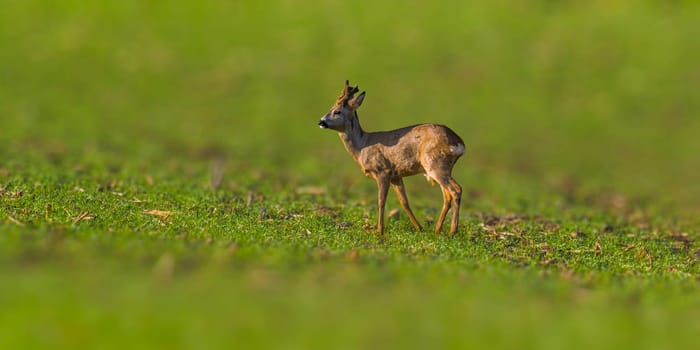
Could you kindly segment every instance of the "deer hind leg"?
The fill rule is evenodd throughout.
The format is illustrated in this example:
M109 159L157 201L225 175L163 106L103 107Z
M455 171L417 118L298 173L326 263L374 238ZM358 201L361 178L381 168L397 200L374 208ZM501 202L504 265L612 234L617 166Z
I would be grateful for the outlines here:
M397 195L400 203L402 207L407 213L409 217L411 224L419 231L423 230L415 217L409 205L408 199L405 191L405 187L402 178L396 178L391 180L391 184Z
M376 179L378 186L378 218L377 231L379 234L383 234L384 222L384 213L387 195L388 190L389 186L389 180L381 178Z
M461 200L462 191L462 187L452 178L449 179L450 188L450 192L452 199L452 203L453 209L451 225L450 229L449 234L452 235L457 231L459 222L459 212Z
M441 184L440 184L443 195L443 206L435 227L435 233L440 233L443 224L446 217L446 215L450 208L451 204L451 196L449 191Z
M461 202L462 187L453 179L449 173L442 176L434 176L430 175L430 177L436 180L441 187L443 195L443 206L435 228L436 233L440 232L448 211L451 209L453 210L449 233L449 235L453 235L457 231L459 222L459 209Z

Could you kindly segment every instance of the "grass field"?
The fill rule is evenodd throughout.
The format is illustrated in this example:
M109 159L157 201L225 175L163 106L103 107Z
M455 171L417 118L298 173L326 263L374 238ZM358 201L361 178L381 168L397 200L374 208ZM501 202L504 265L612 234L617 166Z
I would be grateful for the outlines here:
M0 318L0 348L349 348L616 348L652 349L697 347L700 328L700 117L700 6L693 1L499 1L442 5L427 3L244 1L170 2L165 4L137 1L0 1ZM453 172L464 188L460 231L452 238L413 230L403 212L389 218L384 236L374 235L376 189L345 152L337 136L315 125L336 98L346 78L368 92L359 115L366 130L384 130L422 122L447 124L464 138L468 150ZM442 204L439 190L418 177L406 179L409 198L419 220L430 228ZM392 192L387 209L399 208Z

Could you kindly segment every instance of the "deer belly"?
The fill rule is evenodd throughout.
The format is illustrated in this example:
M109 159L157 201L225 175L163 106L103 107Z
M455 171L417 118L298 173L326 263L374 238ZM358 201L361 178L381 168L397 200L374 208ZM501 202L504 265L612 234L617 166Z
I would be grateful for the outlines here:
M420 173L424 173L424 170L420 163L416 162L415 163L409 164L404 164L395 168L394 176L404 177L409 176L415 175Z

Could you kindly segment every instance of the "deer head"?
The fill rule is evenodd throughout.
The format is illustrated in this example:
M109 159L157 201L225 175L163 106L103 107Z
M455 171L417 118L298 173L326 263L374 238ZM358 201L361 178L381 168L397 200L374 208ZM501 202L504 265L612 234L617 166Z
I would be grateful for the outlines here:
M332 108L320 120L318 124L320 128L327 128L342 132L349 126L353 118L357 118L356 110L362 103L365 96L365 91L355 97L355 95L359 90L358 86L351 87L348 80L346 80L344 87Z

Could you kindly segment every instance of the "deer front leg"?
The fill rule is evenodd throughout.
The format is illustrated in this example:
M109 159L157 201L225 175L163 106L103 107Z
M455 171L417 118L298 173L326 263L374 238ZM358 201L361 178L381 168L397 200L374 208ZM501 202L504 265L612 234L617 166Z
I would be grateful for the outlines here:
M377 177L376 179L378 186L378 218L377 231L379 234L383 234L384 222L384 212L387 195L389 184L388 179Z
M406 193L404 184L401 178L396 178L391 180L391 184L397 195L400 203L403 209L408 213L409 219L412 224L418 231L422 231L422 228L415 217L409 205Z

